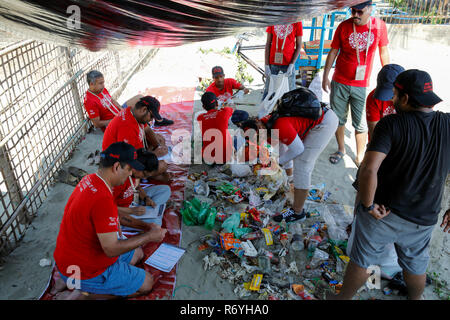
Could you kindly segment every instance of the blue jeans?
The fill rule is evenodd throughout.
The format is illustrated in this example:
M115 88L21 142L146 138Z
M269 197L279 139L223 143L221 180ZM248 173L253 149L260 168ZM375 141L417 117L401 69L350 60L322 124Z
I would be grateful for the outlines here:
M281 71L282 73L286 73L288 68L288 65L285 66L281 65L269 65L271 72L272 75L276 75ZM289 90L291 91L295 89L296 89L296 83L295 72L293 72L289 77ZM266 78L262 100L264 100L267 95L269 86L269 84L270 76Z

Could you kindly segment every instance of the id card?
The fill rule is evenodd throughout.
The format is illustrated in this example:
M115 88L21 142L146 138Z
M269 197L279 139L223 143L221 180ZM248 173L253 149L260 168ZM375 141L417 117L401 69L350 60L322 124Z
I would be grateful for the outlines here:
M282 64L283 62L283 52L275 52L274 59L274 63L278 64Z
M358 65L356 69L355 80L363 80L365 79L366 65Z

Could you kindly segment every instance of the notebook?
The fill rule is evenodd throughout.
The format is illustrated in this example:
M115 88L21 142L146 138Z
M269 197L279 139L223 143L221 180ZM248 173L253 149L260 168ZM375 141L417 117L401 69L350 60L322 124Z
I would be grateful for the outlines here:
M185 253L185 249L166 243L162 243L158 248L145 262L146 264L164 272L170 272L177 263L181 257Z

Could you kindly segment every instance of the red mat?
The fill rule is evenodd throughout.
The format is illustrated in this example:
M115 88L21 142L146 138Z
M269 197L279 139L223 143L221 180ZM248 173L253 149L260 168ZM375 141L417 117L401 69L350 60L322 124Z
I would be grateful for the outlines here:
M164 117L174 120L174 124L170 126L160 127L154 127L153 130L165 137L167 146L172 146L171 132L176 129L182 129L192 133L192 119L194 96L195 88L183 88L161 87L148 89L142 94L147 95L151 95L157 98L161 104L160 114ZM180 212L184 198L184 187L187 177L189 168L188 164L180 165L169 163L168 167L168 171L172 173L174 177L170 185L172 192L171 198L172 206L167 208L164 215L162 227L168 230L163 242L168 244L179 245L181 241L181 232L182 220ZM165 273L158 270L143 263L155 250L159 247L160 243L150 243L143 247L145 256L141 263L137 264L137 267L143 268L153 275L162 275L149 295L135 298L137 300L150 300L166 298L171 298L176 282L176 265L170 273ZM60 274L53 267L52 275L48 286L39 300L52 300L54 296L49 293Z

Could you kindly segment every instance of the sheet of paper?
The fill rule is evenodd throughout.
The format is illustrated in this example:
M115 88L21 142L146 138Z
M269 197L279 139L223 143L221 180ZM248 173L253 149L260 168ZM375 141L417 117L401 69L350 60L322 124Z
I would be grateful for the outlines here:
M162 216L165 210L166 205L164 204L158 206L158 205L154 208L150 206L146 206L145 208L146 210L145 214L141 215L130 215L133 217L137 219L149 219L158 218Z
M155 268L164 272L170 272L175 265L179 260L184 253L185 253L185 249L173 245L162 243L159 247L145 262L147 264Z

